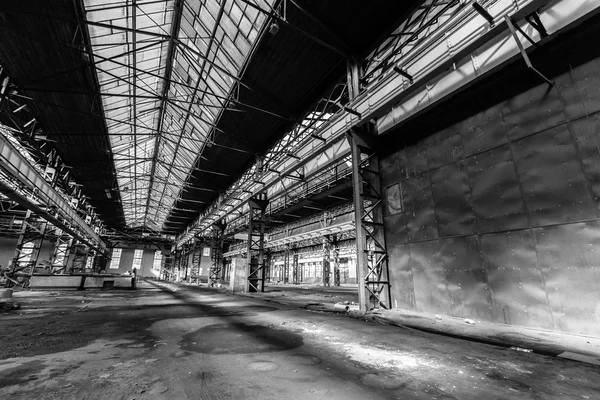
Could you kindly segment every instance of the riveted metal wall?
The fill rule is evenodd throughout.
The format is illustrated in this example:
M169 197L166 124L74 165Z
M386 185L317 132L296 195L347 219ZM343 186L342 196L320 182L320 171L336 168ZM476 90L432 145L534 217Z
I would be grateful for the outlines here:
M600 335L600 58L570 68L568 72L556 77L554 87L543 84L488 108L391 154L380 161L382 185L386 188L385 222L392 286L392 299L396 307L467 318L581 334Z

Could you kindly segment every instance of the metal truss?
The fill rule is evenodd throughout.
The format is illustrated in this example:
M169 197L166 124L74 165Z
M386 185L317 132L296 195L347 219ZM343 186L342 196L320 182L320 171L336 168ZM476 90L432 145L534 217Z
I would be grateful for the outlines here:
M223 246L224 232L226 225L222 222L218 222L214 224L213 223L211 247L211 267L209 273L209 285L212 287L219 284L222 277L223 255Z
M192 257L191 257L190 280L191 283L195 283L200 284L201 282L200 272L200 268L202 252L202 240L196 239L192 248L191 253Z
M328 237L323 237L323 251L322 272L323 276L322 280L323 286L330 287L330 278L331 270L330 266L331 248L331 243Z
M383 203L379 172L378 157L370 136L365 133L359 133L355 130L348 134L352 150L353 179L354 201L356 228L357 272L359 283L359 306L362 313L374 308L391 308L390 285L388 271L388 256L385 241L383 218Z
M174 274L173 269L174 265L174 261L172 253L171 254L165 255L164 256L161 261L161 271L160 275L161 279L166 280L173 280L173 276Z
M50 259L51 272L55 274L62 274L66 273L73 240L72 236L67 233L60 228L56 228L55 234L56 236L53 245L53 250Z
M81 273L86 272L87 263L88 257L88 247L83 243L76 242L72 246L71 250L72 254L72 261L70 271L72 273Z
M285 248L283 260L284 261L282 275L284 285L285 284L289 283L290 265L290 246L286 244Z
M293 252L292 273L292 283L295 284L299 284L301 280L301 274L299 270L299 257L298 252L296 248L294 248Z
M265 220L265 210L268 204L268 200L265 194L260 194L249 200L250 212L248 226L247 257L247 279L246 292L264 292L265 277L264 248Z
M179 264L180 273L180 275L182 270L183 272L183 277L180 277L180 281L188 280L189 278L188 272L189 258L191 248L190 243L186 244L182 247L181 252Z
M22 226L10 272L10 276L26 286L30 277L34 274L37 266L40 250L45 237L48 224L45 220L37 216L28 209L25 219L23 221Z
M334 236L332 242L332 248L333 246L332 255L334 267L333 270L334 282L334 286L341 286L340 268L340 264L339 255L340 253L338 245L338 241L336 236Z
M107 258L104 254L100 253L96 253L93 257L91 268L92 268L92 272L99 273L105 270L107 262Z
M406 74L407 80L412 81L412 78L401 63L402 58L423 41L434 30L440 29L446 22L453 18L464 5L462 1L456 0L427 0L413 10L413 11L390 36L377 47L366 59L361 66L364 73L359 77L361 86L366 86L372 82L379 79L394 69L396 73Z
M249 5L238 3L232 8L230 2L203 0L193 3L187 0L171 0L147 2L125 2L120 5L108 5L86 0L80 11L84 36L83 54L93 58L107 126L110 131L119 134L109 137L127 224L131 226L149 226L160 231L176 201L181 195L185 183L206 146L214 145L214 135L221 133L216 127L224 110L243 104L237 97L241 75L252 50L265 30L270 17L252 9ZM243 18L249 24L230 24L230 20ZM270 8L276 0L266 0ZM107 40L112 44L108 49L105 45ZM201 41L204 48L197 47ZM236 38L234 43L228 38Z

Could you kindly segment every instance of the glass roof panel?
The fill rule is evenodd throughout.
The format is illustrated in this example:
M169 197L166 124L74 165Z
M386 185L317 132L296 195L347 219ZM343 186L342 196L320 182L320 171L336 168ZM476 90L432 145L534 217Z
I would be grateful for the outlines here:
M207 137L213 134L214 127L234 88L237 77L266 18L264 14L240 0L185 0L181 12L180 24L173 39L174 0L157 1L145 0L84 0L92 51L97 73L110 141L127 225L133 227L145 225L157 229L162 227L202 151ZM275 0L251 0L264 9L269 9ZM169 87L164 97L165 83Z

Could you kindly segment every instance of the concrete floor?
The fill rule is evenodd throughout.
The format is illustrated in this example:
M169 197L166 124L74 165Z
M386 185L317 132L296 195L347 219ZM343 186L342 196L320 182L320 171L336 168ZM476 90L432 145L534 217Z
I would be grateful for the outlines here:
M22 292L14 295L23 308L0 316L0 399L14 399L323 399L598 399L600 391L600 368L594 365L452 338L444 336L370 322L340 314L310 311L296 304L285 304L223 293L212 289L142 282L138 291Z

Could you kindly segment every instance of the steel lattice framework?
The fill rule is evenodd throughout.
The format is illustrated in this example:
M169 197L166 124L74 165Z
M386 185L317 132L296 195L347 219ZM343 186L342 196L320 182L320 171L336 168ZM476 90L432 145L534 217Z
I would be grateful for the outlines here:
M213 144L214 135L220 133L216 127L222 111L236 104L235 94L240 75L263 26L268 18L262 10L272 10L274 0L255 0L250 5L248 1L232 0L167 0L163 1L125 0L106 1L84 0L85 17L91 48L87 54L93 58L100 89L126 222L129 227L145 226L160 231L170 211L185 188L185 183L203 149Z
M20 273L30 277L35 272L41 247L45 237L48 224L45 220L41 219L28 209L25 220L23 220L21 232L18 241L14 257L12 263L11 274L14 276Z
M222 277L223 253L223 246L224 232L226 225L218 222L213 225L211 247L211 266L209 274L209 285L212 287L219 284Z

